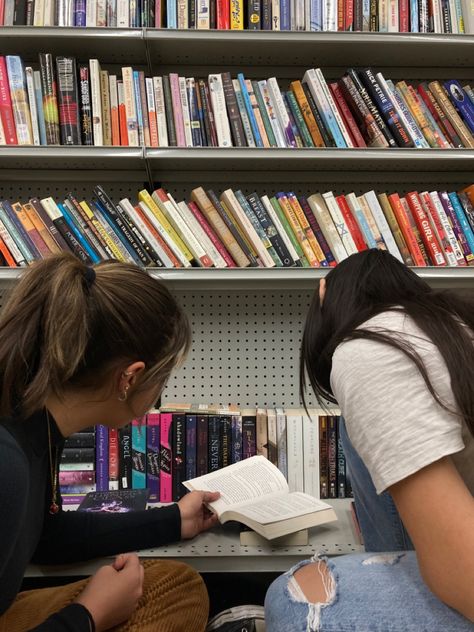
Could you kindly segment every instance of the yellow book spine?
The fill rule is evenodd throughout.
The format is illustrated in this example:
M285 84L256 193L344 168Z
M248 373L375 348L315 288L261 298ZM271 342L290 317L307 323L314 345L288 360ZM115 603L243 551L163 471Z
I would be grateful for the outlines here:
M304 212L296 196L291 196L289 201L293 208L297 219L303 230L318 261L319 265L326 260L325 256L319 243L311 228Z
M110 250L114 256L118 261L125 262L125 260L122 254L113 241L107 233L101 223L97 219L94 215L87 202L85 201L81 201L80 204L86 215L92 222L96 228L99 234L102 239L107 245Z
M243 30L244 26L244 5L243 0L230 0L230 24L231 30Z
M142 201L150 210L182 252L188 261L191 261L194 257L184 242L171 225L155 201L146 190L140 191L138 196L140 201Z
M411 93L407 84L403 81L396 84L406 102L406 103L427 141L432 148L437 148L440 146L431 129L429 123L416 100Z
M279 197L278 201L304 253L311 267L320 267L319 263L308 239L299 222L291 204L287 197Z

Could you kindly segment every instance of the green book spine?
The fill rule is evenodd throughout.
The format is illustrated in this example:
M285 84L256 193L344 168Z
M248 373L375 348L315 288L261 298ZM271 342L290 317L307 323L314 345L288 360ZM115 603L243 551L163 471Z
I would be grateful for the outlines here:
M268 114L259 86L257 81L252 81L252 84L257 101L261 114L262 118L269 142L271 147L278 147L278 146L273 130Z
M298 241L295 236L291 227L283 211L280 206L278 201L276 197L272 197L270 201L282 224L292 244L295 249L303 267L310 267L308 262Z
M315 146L310 133L307 126L302 114L295 96L291 90L286 93L287 97L289 106L294 117L299 131L301 136L302 136L305 147L313 147Z

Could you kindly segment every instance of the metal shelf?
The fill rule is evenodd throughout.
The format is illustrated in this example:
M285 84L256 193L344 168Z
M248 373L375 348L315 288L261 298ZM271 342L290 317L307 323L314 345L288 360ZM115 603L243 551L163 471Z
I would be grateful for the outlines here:
M185 562L201 572L284 572L297 562L310 557L318 552L329 555L340 555L363 550L354 531L350 509L350 499L326 501L335 508L338 518L337 522L321 526L310 530L310 541L308 545L300 546L275 547L270 544L259 546L241 546L238 527L234 524L218 527L191 540L140 552L140 556L146 558L170 558ZM39 565L29 565L25 576L79 576L92 574L101 566L110 562L110 557L78 564L50 567Z

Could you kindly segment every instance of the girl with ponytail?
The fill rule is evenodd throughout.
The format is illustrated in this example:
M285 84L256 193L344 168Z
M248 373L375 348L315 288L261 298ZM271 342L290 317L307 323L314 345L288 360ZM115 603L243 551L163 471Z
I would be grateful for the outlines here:
M100 423L116 429L143 415L155 404L173 368L184 358L190 345L190 327L184 314L166 287L135 266L109 261L88 268L71 255L63 254L40 261L25 272L0 314L0 503L0 629L15 632L34 629L43 632L99 632L110 629L132 632L204 630L207 621L208 597L200 576L184 564L162 561L141 565L137 555L127 552L154 547L193 536L216 523L204 505L219 495L193 491L176 504L157 509L126 514L93 514L62 511L58 482L58 464L65 437ZM100 568L91 579L58 588L36 590L17 595L28 563L61 564L119 554L111 564Z

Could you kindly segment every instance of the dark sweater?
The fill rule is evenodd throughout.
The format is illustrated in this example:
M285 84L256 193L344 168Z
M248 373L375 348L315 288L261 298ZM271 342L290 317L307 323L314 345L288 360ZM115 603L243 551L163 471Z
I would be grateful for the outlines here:
M57 564L82 561L96 557L159 546L180 539L181 526L179 509L176 504L158 509L116 515L80 512L65 512L61 510L55 516L49 513L52 495L46 412L42 411L27 419L0 419L0 615L6 611L17 595L27 566L31 562L43 564ZM90 628L88 614L83 606L73 605L54 615L34 630L44 632L89 632ZM61 451L64 439L50 415L54 459L54 445Z

